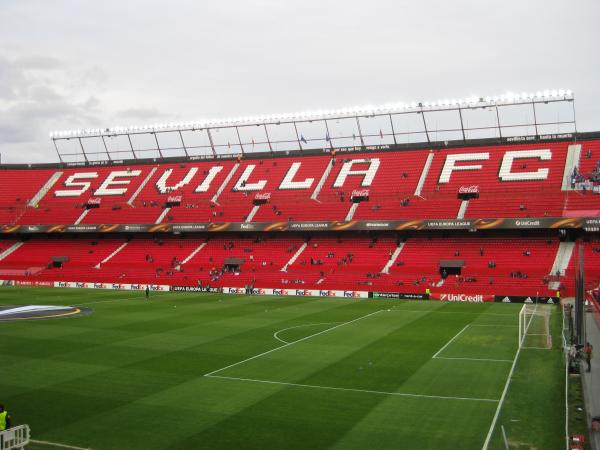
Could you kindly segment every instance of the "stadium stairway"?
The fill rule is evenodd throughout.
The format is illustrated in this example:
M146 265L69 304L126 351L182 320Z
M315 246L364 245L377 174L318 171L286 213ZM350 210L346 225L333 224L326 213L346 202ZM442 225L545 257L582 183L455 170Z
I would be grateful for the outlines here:
M96 265L95 268L100 269L102 265L108 262L120 252L127 246L128 242L124 242L116 249L110 254Z
M389 270L391 266L395 263L403 248L405 244L405 242L401 242L398 246L394 251L391 257L386 263L380 273L389 274Z
M4 260L4 259L17 250L24 244L24 242L18 241L13 244L1 252L0 253L0 261Z
M572 185L571 180L574 169L579 169L581 156L581 151L582 147L581 144L574 144L568 146L565 167L564 169L561 190L564 191L572 190Z
M560 242L552 267L550 271L550 276L559 276L564 277L570 264L572 257L576 244L575 242ZM557 290L561 284L560 281L551 281L549 284L550 289Z

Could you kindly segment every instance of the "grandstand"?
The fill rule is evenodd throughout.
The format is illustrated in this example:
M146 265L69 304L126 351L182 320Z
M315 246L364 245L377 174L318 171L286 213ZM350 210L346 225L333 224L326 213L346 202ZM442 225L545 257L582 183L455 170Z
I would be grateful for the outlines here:
M2 167L0 182L0 217L4 249L0 256L0 276L17 282L74 283L143 284L228 289L257 288L263 293L284 290L297 295L330 295L367 296L381 293L438 298L504 299L511 296L555 298L573 293L571 254L597 229L600 206L600 137L593 133L577 133L573 108L572 119L543 119L545 108L574 107L573 93L561 90L526 94L336 111L207 122L53 132L51 136L61 163ZM519 122L501 120L505 108L516 108L527 117ZM479 109L497 118L494 125L472 119ZM455 117L440 130L427 126L441 115ZM405 131L400 124L422 120L422 127ZM155 145L139 147L139 139L150 137ZM324 141L315 130L315 126L323 126ZM112 141L127 142L129 147L117 146Z
M272 152L259 152L193 157L104 161L36 166L3 166L0 181L0 214L3 232L0 277L20 282L61 283L96 283L224 288L232 292L251 287L265 294L283 290L295 295L330 295L367 296L380 293L438 298L460 298L499 300L512 296L554 298L572 294L571 256L577 245L583 245L598 226L600 141L594 133L568 133L523 139L511 138L450 141L425 144L380 145L375 148L358 147Z
M572 108L571 92L507 96L291 117L55 132L52 137L60 163L0 166L0 284L40 289L4 288L7 366L9 399L29 416L32 434L45 438L37 444L73 448L398 448L408 442L415 448L507 448L504 425L521 448L556 448L563 443L563 356L558 349L560 323L555 304L576 293L574 275L585 258L586 289L597 294L600 283L600 133L578 133L573 120L539 121L542 108L559 103ZM26 317L8 318L19 306L44 318L86 314L86 318L30 329ZM500 108L533 108L533 121L502 125ZM432 132L429 116L436 113L453 113L460 122ZM496 119L495 125L467 124L466 118L480 110ZM411 116L423 127L404 132L399 121ZM155 143L146 149L136 147L141 134ZM157 417L156 408L165 406L169 417ZM334 128L343 121L352 126L343 132ZM119 426L132 417L142 418L128 427ZM205 138L192 145L190 137L199 133ZM321 136L306 131L322 124ZM149 289L152 301L135 292ZM40 402L49 403L50 420ZM169 137L180 141L164 146Z

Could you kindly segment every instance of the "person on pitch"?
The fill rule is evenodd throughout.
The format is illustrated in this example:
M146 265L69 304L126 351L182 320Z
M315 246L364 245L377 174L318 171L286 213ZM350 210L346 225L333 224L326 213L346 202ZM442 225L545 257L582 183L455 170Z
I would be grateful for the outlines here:
M587 372L591 372L591 361L593 349L593 346L588 342L586 342L586 344L583 349L584 358L587 365Z
M147 284L145 291L145 298L148 300L149 299L150 291L149 287Z
M3 404L0 404L0 432L8 429L11 428L12 424L12 419L8 413L5 409Z

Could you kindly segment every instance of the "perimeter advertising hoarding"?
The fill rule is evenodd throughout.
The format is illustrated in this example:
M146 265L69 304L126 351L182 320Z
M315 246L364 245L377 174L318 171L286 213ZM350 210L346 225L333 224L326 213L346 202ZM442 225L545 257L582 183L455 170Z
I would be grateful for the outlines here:
M429 300L429 294L413 293L386 292L372 292L370 296L372 298L397 299L420 300Z
M496 295L494 299L495 302L508 303L514 303L537 304L560 304L560 300L558 297L536 296L517 296L513 295L507 296Z
M190 286L172 286L171 290L177 292L189 292L196 293L200 292L209 293L218 293L222 292L222 289L217 287L210 287Z
M110 283L79 282L66 281L57 281L53 282L50 282L52 287L61 288L69 288L92 289L130 290L145 290L147 285L151 291L169 291L172 287L168 285L146 284Z
M219 232L255 232L284 231L350 231L373 230L393 231L412 230L470 230L503 229L594 229L600 228L600 218L589 217L585 218L544 218L449 219L427 220L354 221L267 222L246 223L230 222L206 223L154 224L121 224L51 225L0 225L0 233L7 234L62 233L108 233L112 232L131 233L154 233Z
M253 295L265 295L288 296L295 296L328 297L360 298L368 298L370 294L366 291L353 291L331 290L294 289L282 289L260 288L255 288L251 291ZM223 293L230 294L246 294L246 289L238 287L223 287Z

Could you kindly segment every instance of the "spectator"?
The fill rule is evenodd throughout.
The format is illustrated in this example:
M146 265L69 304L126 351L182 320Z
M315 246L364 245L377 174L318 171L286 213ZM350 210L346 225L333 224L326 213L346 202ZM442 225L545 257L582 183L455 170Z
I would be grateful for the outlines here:
M591 361L593 350L593 346L588 342L587 341L583 349L583 351L584 359L587 365L587 372L591 372Z

